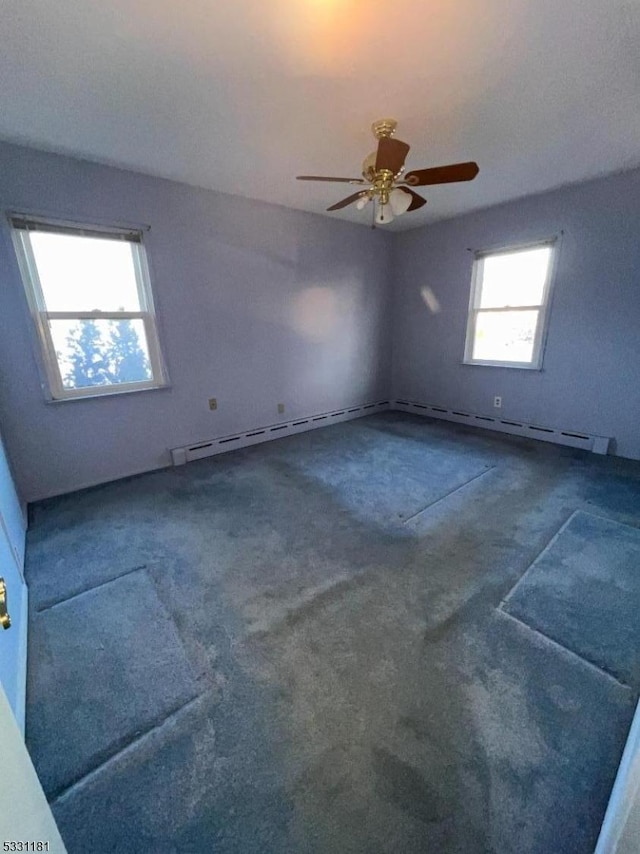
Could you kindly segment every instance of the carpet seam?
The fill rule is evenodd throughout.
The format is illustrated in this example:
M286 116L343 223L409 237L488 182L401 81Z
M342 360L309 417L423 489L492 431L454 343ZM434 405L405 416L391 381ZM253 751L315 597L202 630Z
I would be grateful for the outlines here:
M620 526L637 532L640 528L636 525L632 525L628 523L615 519L610 516L603 515L599 513L595 513L590 510L585 510L580 507L574 513L581 513L584 515L589 516L595 519L612 523L614 525Z
M508 602L528 574L533 568L542 555L550 548L565 530L576 515L580 511L579 508L573 510L565 521L539 552L526 568L520 577L500 603L500 610Z
M500 608L507 603L531 570L542 556L554 543L578 514L583 514L592 518L604 521L636 531L639 529L635 526L621 522L608 516L604 516L578 507L572 511L567 519L556 532L528 566L515 584L509 591L500 604Z
M436 499L403 521L405 525L416 518L420 515L459 491L463 489L470 484L496 468L496 465L492 465L463 483Z
M105 581L99 583L85 588L67 597L47 603L42 608L36 608L36 613L40 614L71 601L92 591L98 589L136 572L147 569L148 564L143 564L129 569L118 575Z
M73 780L59 791L53 793L47 797L48 803L52 806L71 795L73 790L85 784L87 780L97 775L101 770L127 753L135 749L139 743L145 740L171 720L195 704L208 693L205 691L195 695L181 705L175 708L143 732L134 734L132 738L123 744L113 753Z
M535 628L502 608L502 603L496 610L506 617L535 634L577 659L591 669L595 671L599 674L614 682L619 686L633 693L636 689L601 667L597 664L584 657L543 632Z

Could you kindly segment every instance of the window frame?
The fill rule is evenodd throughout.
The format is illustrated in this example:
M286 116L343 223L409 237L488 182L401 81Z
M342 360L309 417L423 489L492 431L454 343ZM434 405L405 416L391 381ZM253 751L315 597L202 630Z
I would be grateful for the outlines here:
M142 229L83 224L9 213L8 218L26 297L38 340L43 373L48 385L47 401L58 402L123 394L139 391L165 388L169 385L167 373L161 350L148 261L144 245ZM63 312L47 310L30 236L31 231L39 231L126 241L131 245L135 277L140 307L140 311L79 311ZM143 381L91 386L74 389L65 388L49 324L49 320L128 320L139 319L143 322L152 377Z
M539 371L542 367L547 336L552 294L556 268L560 236L556 236L523 243L475 251L474 256L466 330L463 364L468 365L510 368ZM546 247L552 250L544 285L541 303L535 305L482 308L478 305L480 294L484 259L498 255L509 254ZM475 340L477 316L483 312L516 312L519 311L537 311L538 317L531 360L527 362L476 359L472 357Z

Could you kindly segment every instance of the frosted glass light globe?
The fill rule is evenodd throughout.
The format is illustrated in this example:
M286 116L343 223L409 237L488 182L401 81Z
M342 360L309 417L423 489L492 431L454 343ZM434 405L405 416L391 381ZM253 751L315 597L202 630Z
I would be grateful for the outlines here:
M406 212L411 204L412 200L410 194L399 188L395 188L389 195L389 203L394 215L399 216Z

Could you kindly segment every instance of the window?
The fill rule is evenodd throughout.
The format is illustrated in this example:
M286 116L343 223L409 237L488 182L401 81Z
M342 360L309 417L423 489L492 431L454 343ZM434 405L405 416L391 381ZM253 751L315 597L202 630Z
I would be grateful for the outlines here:
M474 262L464 361L468 364L491 365L536 369L541 366L553 264L554 240L525 247L478 254Z
M140 232L68 226L14 217L10 221L29 303L39 336L51 397L59 400L161 387L167 383L160 352L147 265Z

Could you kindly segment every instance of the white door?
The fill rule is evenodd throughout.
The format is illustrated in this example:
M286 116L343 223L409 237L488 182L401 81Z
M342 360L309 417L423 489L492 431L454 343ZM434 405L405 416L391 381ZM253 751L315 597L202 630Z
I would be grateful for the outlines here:
M21 731L24 732L27 638L27 589L23 576L26 520L15 490L4 449L0 437L0 578L3 582L0 586L0 682ZM10 627L5 628L10 620Z
M28 754L12 710L3 691L0 686L0 730L2 741L2 772L0 776L0 843L5 851L45 851L54 854L65 854L66 850ZM15 842L16 846L10 847Z
M606 812L595 854L637 854L640 849L640 703L638 703Z

